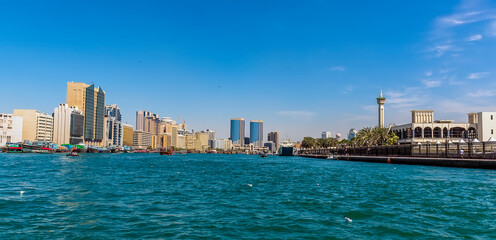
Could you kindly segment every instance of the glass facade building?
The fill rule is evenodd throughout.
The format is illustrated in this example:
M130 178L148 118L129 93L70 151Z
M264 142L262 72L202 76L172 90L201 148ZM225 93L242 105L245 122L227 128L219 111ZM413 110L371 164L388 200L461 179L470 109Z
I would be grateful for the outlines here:
M70 144L79 144L83 143L83 136L84 130L83 132L84 117L83 115L77 112L72 112L71 115L70 139Z
M86 88L85 102L84 123L84 138L92 141L94 134L95 112L95 104L94 89L94 85L90 85L90 86Z
M104 131L105 99L105 92L101 88L95 89L93 84L86 88L85 102L84 111L84 137L85 141L98 142L102 142L104 138Z
M250 143L251 143L255 146L262 147L263 145L263 121L259 120L253 120L251 121L250 122Z
M231 119L230 128L230 138L235 145L243 145L243 143L245 136L245 122L243 118L233 118Z

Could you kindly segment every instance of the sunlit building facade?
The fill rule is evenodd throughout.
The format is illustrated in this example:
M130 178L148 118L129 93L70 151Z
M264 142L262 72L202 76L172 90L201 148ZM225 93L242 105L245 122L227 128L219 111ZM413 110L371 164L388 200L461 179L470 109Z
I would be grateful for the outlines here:
M242 146L244 142L245 136L245 120L242 118L232 118L230 124L230 138L232 141L233 145L235 145Z
M250 123L250 143L257 147L262 147L263 145L263 121L259 120L251 120Z

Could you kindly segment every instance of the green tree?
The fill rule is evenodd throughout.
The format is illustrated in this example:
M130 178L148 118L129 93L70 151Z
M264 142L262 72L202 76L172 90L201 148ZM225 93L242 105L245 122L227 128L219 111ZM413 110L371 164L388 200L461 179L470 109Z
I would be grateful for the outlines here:
M326 148L331 147L331 138L320 138L316 140L316 146L323 148Z
M339 142L336 138L330 138L330 145L331 147L335 147L338 146Z
M340 142L340 145L344 146L348 146L350 143L351 142L346 139L342 139Z
M397 143L399 139L399 137L395 134L392 132L390 132L387 139L387 144L389 145L393 145Z
M301 143L301 147L304 148L311 148L315 146L316 144L316 142L314 138L310 137L304 137L304 138Z

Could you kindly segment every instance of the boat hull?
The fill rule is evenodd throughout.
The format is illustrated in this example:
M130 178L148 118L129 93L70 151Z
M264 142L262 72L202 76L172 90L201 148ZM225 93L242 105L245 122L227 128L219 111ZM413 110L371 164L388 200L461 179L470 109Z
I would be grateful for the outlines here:
M294 147L280 147L279 152L279 156L294 156Z

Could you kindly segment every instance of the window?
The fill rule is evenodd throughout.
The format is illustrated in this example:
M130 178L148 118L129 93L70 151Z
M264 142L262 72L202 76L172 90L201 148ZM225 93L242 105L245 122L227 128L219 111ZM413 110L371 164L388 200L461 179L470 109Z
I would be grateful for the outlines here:
M494 134L494 132L492 128L491 130L491 134Z
M491 115L491 120L493 120L493 115Z

